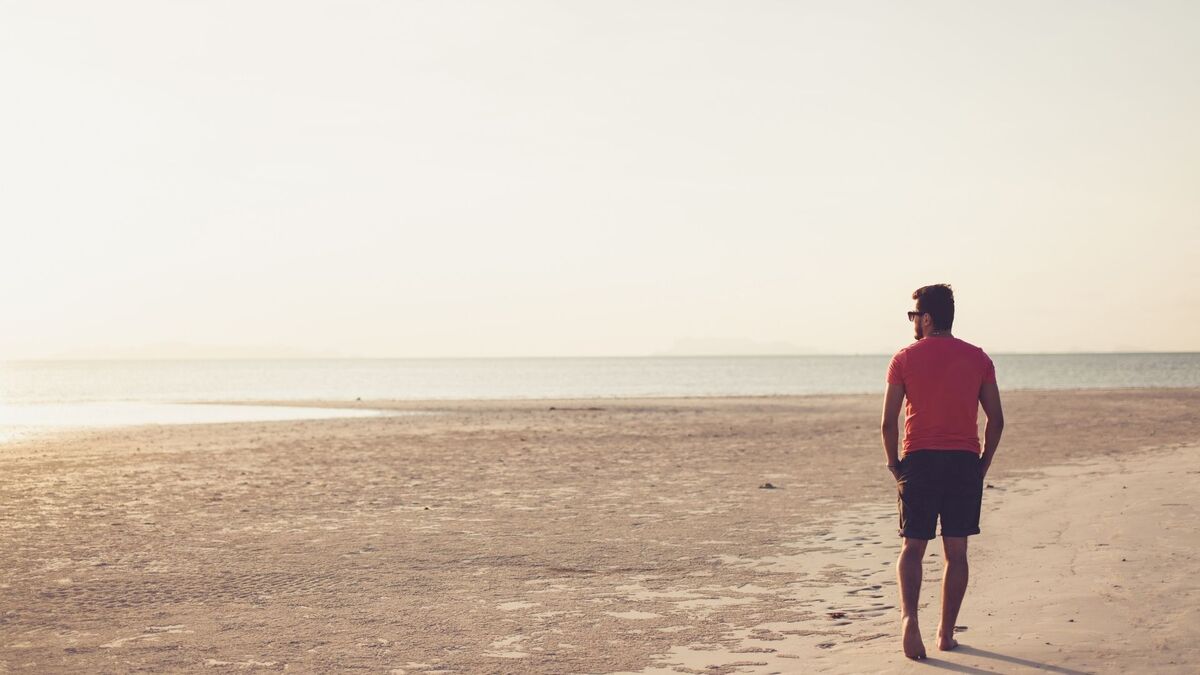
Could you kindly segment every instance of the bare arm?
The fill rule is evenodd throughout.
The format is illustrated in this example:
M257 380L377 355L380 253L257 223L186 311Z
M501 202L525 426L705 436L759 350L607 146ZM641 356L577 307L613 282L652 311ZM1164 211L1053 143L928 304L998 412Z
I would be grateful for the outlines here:
M986 476L998 447L1004 426L1004 419L998 386L994 381L983 385L980 391L979 399L987 419L985 429L985 440L983 453L981 459L981 475Z
M888 383L886 388L882 415L881 430L886 462L894 476L899 480L898 462L899 426L898 420L905 393L904 385Z

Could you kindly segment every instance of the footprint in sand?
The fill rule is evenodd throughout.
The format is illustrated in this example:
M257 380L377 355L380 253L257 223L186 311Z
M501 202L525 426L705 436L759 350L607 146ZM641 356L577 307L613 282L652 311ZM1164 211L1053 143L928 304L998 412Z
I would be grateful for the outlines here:
M500 603L495 606L502 611L512 611L541 605L540 603L523 601L511 601L509 602Z
M662 616L662 615L656 613L633 610L629 611L621 612L615 612L609 611L604 613L610 616L623 619L631 619L635 620L656 618Z

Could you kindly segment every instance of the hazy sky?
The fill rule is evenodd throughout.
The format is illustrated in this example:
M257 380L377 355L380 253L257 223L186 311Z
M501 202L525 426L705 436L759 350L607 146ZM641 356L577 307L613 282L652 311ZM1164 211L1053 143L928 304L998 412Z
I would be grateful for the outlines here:
M486 356L638 355L673 349L890 353L912 339L904 314L918 285L949 281L958 293L957 335L993 351L1200 350L1200 2L646 2L352 2L59 2L0 2L0 358L205 355Z

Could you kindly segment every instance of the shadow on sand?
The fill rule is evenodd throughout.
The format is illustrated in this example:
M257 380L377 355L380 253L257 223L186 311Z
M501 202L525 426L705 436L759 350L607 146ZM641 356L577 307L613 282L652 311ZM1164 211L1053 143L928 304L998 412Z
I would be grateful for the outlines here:
M1088 671L1081 671L1026 659L1010 656L961 644L952 653L989 659L1026 668L1064 675L1089 675ZM932 657L921 661L922 664L952 672L979 674L990 674L996 672Z

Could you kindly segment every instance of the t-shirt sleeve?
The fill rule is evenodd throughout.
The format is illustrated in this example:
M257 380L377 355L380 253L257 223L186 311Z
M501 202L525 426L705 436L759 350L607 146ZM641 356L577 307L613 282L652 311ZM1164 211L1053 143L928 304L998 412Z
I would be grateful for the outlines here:
M983 357L985 364L983 380L984 383L993 383L997 382L996 374L994 364L990 358L985 353Z
M899 354L896 354L891 360L887 369L886 382L889 384L904 384L903 373L903 365Z

